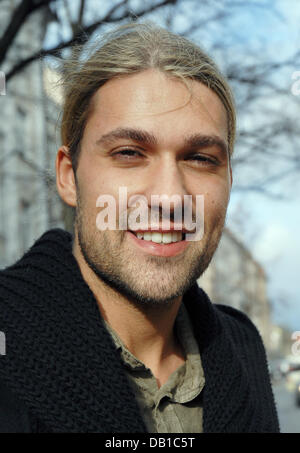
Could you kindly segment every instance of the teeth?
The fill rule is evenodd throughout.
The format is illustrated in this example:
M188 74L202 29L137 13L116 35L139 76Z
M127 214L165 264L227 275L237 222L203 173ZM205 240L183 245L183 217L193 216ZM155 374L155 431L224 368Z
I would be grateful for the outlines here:
M163 239L163 235L161 233L155 232L156 233L151 233L151 238L152 242L159 243L163 242L162 237Z
M150 232L145 233L143 235L143 239L147 241L151 241L152 237L152 233Z
M139 232L135 233L138 238L143 240L150 241L157 243L161 243L168 244L168 243L181 241L183 240L183 236L182 232L178 231L178 232L163 233L157 232L144 232L146 233Z
M173 242L172 241L172 233L164 233L161 235L159 236L162 236L162 242L166 244L169 243Z
M172 242L175 242L179 240L179 241L183 239L183 237L181 236L183 236L181 232L172 232Z

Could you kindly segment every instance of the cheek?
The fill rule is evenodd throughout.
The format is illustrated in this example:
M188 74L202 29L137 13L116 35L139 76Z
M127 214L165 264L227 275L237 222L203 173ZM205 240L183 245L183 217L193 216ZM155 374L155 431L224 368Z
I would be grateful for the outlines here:
M80 203L81 217L90 230L100 229L97 226L97 219L100 214L106 223L113 220L115 217L118 218L118 184L112 184L112 178L108 181L104 180L99 174L92 182L91 178L81 183L80 190Z
M98 209L96 206L96 201L100 195L115 195L114 190L116 185L112 183L112 179L108 172L102 169L102 171L98 169L94 166L96 165L92 165L88 167L81 166L80 170L80 174L78 176L78 181L80 188L80 195L84 209L90 211Z
M210 218L223 217L226 213L229 200L229 196L230 192L228 184L223 184L221 185L212 187L212 190L204 194L204 210L206 218Z

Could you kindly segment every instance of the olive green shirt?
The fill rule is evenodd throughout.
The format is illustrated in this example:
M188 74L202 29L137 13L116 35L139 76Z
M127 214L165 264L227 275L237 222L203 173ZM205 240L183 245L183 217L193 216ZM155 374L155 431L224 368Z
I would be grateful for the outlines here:
M198 345L194 337L191 322L185 306L181 304L175 323L175 332L184 350L186 359L185 363L173 372L166 383L159 388L155 377L149 369L128 350L114 330L105 322L107 328L111 335L120 354L125 372L133 389L147 429L149 433L202 433L202 391L205 381Z

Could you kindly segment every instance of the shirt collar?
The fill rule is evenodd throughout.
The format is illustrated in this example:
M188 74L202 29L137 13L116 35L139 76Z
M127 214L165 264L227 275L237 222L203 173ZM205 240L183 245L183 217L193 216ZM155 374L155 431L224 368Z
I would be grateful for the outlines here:
M175 322L175 328L176 334L183 347L186 356L186 360L184 364L172 373L168 380L156 393L155 399L160 400L163 396L167 396L173 401L179 403L185 403L191 401L199 395L204 386L205 381L198 344L193 333L193 328L187 311L183 303L181 304ZM123 364L131 373L142 371L152 372L145 365L128 350L116 332L112 328L105 320L105 324L112 337L117 348L120 352Z

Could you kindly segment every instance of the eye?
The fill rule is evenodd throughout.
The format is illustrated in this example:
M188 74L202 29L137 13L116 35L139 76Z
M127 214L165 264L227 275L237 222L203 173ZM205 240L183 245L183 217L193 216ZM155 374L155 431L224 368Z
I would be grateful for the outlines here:
M118 159L125 160L130 160L134 158L142 157L142 155L139 151L132 149L123 149L113 153L112 156Z
M188 157L187 160L191 160L196 162L196 165L218 165L218 161L215 159L205 155L195 154Z

